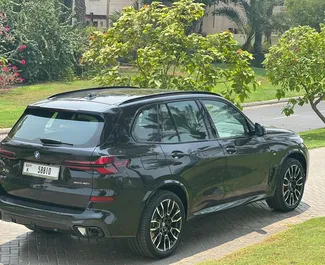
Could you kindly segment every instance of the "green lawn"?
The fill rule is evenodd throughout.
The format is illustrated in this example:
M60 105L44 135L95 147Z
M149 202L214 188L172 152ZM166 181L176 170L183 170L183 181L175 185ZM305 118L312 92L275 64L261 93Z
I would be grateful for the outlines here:
M325 218L317 218L295 226L287 231L274 236L262 243L244 249L226 257L218 261L212 261L203 263L199 265L256 265L260 264L271 265L286 265L290 264L299 265L321 265L325 264Z
M91 81L75 81L73 82L61 82L47 83L35 85L19 87L10 91L0 91L0 128L4 128L11 127L20 116L24 110L27 105L31 103L39 100L44 99L52 94L58 93L81 88L85 88L95 86Z
M27 105L38 100L44 99L50 95L61 92L77 89L95 87L96 85L91 81L85 80L87 81L61 82L57 82L40 84L28 86L25 86L8 91L0 91L0 128L11 127L19 117ZM266 77L264 69L254 69L258 80L261 81L262 85L258 90L251 94L247 102L250 102L275 99L276 88L270 84ZM224 85L220 85L214 89L216 92L220 92L225 89ZM123 73L126 74L134 74L135 70L130 69L126 70L124 68ZM297 94L293 93L292 94L288 94L288 96L294 96Z
M300 135L304 140L305 143L309 149L316 148L325 147L325 128L320 129L312 130L300 133ZM325 262L324 263L325 265Z

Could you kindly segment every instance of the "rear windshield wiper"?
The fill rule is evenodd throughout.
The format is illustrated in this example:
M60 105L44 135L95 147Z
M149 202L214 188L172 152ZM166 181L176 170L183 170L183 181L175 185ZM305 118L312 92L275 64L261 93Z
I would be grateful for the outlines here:
M44 144L51 144L56 145L54 144L61 145L66 145L73 146L73 144L69 143L67 143L57 140L52 139L40 138L40 141Z

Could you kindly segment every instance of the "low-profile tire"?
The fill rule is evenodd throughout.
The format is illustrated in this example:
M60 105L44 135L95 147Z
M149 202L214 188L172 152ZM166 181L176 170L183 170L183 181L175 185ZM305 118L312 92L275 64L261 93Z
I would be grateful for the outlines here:
M30 230L31 230L36 233L44 234L49 235L56 235L60 234L60 232L51 230L49 230L41 228L35 228L31 226L26 225L26 227Z
M275 191L274 196L266 199L266 201L269 207L277 211L286 212L292 211L296 209L300 203L302 199L304 191L306 177L304 168L298 160L291 158L286 159L278 175L278 177Z
M178 245L180 242L185 222L185 212L183 204L177 195L169 191L159 190L150 200L146 206L143 213L136 238L129 239L129 244L132 250L136 253L148 257L161 259L169 256L176 250Z

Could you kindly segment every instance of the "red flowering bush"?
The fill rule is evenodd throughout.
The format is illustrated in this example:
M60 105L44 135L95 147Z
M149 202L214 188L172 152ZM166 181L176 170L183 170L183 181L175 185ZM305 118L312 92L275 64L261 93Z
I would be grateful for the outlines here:
M16 40L14 36L11 32L11 28L8 26L5 14L0 11L0 89L6 89L10 88L15 84L20 82L21 83L25 81L20 75L20 69L15 65L20 65L22 66L26 64L26 59L22 58L21 54L26 48L27 50L27 45L19 45Z
M20 77L20 75L18 71L18 68L15 66L8 65L8 66L3 64L3 65L0 66L0 88L5 89L11 88L13 85L19 82L21 83L24 82L24 79Z

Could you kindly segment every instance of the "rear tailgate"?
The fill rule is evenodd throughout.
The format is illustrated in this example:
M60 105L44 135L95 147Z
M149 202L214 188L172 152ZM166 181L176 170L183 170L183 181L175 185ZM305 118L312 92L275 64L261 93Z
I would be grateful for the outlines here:
M0 150L0 183L5 191L8 195L47 204L60 205L67 207L86 208L92 191L92 180L93 172L91 168L82 168L69 165L68 161L84 161L85 164L96 160L98 158L93 156L94 149L103 142L103 130L107 117L96 114L79 112L42 109L28 109L6 139L1 143ZM109 122L115 124L115 117L109 117ZM105 135L107 135L107 126L105 126Z

